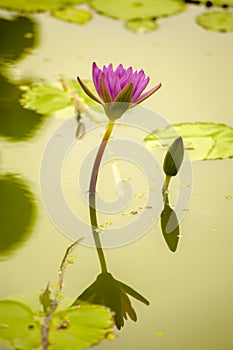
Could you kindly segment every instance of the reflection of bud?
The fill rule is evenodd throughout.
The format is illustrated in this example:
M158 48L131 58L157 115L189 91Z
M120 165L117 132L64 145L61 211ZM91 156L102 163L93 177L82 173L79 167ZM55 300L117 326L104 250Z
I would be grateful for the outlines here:
M147 305L150 303L140 294L127 285L117 280L109 273L101 273L97 278L95 282L90 285L75 301L72 306L78 305L84 302L95 304L103 305L108 307L115 313L114 318L116 326L119 330L124 324L124 319L127 319L127 314L134 321L138 320L136 314L131 304L128 294Z
M163 165L163 169L166 175L169 176L176 176L179 170L183 160L184 152L184 147L182 137L178 137L172 144L169 148L165 157Z
M179 224L175 211L171 208L169 204L166 203L162 212L161 213L160 220L161 224L161 228L163 235L170 250L174 252L176 251L179 239Z

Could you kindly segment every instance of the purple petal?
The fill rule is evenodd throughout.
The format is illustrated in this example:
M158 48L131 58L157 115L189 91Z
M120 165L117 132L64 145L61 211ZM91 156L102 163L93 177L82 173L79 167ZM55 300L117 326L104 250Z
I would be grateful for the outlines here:
M133 101L137 100L137 99L141 94L144 89L145 89L148 84L150 79L149 78L148 76L145 80L144 78L139 80L135 88L133 97Z
M135 104L139 104L140 103L146 99L159 89L161 87L161 83L158 84L153 88L148 91L140 96L138 99L133 101Z
M94 85L99 96L102 98L101 91L100 86L101 88L101 76L102 72L98 67L96 63L94 61L92 69L92 74Z

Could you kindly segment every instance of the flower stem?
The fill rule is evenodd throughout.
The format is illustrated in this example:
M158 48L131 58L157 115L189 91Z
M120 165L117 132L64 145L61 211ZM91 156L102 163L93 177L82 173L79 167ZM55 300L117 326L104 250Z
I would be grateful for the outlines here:
M98 229L98 224L96 212L96 188L98 175L101 162L105 149L112 132L114 126L114 122L109 122L102 140L97 153L92 171L90 183L89 188L89 211L92 230L93 235L101 268L102 273L107 273L107 267L100 239L99 234L96 230Z

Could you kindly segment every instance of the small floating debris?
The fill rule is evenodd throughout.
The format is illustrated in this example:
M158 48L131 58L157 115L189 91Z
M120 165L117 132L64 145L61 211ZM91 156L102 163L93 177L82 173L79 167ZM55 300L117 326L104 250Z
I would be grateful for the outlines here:
M190 187L190 184L181 184L181 187L186 188Z
M233 194L229 195L226 195L225 198L229 200L232 200L233 198Z
M98 225L102 228L112 225L112 222L110 221L106 221L105 223Z
M163 337L164 335L164 333L162 332L157 332L154 334L158 337Z
M125 177L127 178L123 178L122 181L127 182L131 181L131 178L129 177Z
M139 193L134 195L136 199L137 197L137 199L144 198L145 197L145 193Z
M137 210L133 210L129 212L123 212L122 215L124 217L130 217L130 216L138 214L138 211Z

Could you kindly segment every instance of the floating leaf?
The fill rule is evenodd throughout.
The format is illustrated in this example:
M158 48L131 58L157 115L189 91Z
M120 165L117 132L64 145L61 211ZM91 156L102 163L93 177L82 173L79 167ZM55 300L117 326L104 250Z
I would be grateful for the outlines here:
M169 248L172 252L175 252L177 248L179 240L179 224L175 211L171 208L169 204L165 204L162 212L160 217L161 229L166 242Z
M71 95L67 92L58 87L52 85L40 84L35 84L30 87L27 91L23 93L20 102L23 107L27 109L33 110L41 114L50 114L58 110L63 109L71 104L72 100Z
M83 105L84 111L85 111L84 116L96 122L102 122L106 120L106 118L101 107L100 111L95 107L95 109L91 109L85 108L89 106L91 107L98 105L94 101L87 96L82 89L77 81L73 80L62 80L62 83L58 84L33 84L23 93L19 102L25 108L39 112L42 114L50 114L59 110L61 110L69 106L76 106L75 98L79 100L79 105ZM96 93L93 83L89 80L84 82L93 93Z
M89 21L92 17L91 13L90 12L85 10L69 7L61 10L59 9L55 11L52 12L52 16L59 19L69 22L80 24L84 24Z
M185 8L185 3L180 0L130 0L117 0L119 1L111 0L92 0L90 4L95 10L107 16L115 18L127 20L135 18L146 18L161 17L171 15L183 11Z
M39 128L43 120L42 116L32 111L26 110L19 104L18 99L20 98L21 92L18 87L14 85L7 81L4 77L0 75L0 116L1 114L0 123L0 135L10 138L10 140L14 141L23 140L33 136L35 131Z
M218 124L206 122L199 122L197 123L188 123L176 124L160 130L156 130L146 137L144 141L148 141L150 146L169 145L171 141L179 135L183 138L185 148L187 149L192 160L209 160L229 158L233 158L233 128L224 124Z
M0 7L4 8L8 10L16 11L29 12L40 12L59 9L64 8L71 5L80 4L86 1L84 0L55 0L57 1L51 0L35 0L31 1L27 0L0 0Z
M215 12L210 12L204 13L200 15L196 18L196 22L201 26L206 29L215 31L224 32L233 32L233 12L221 11L213 11Z
M15 175L6 174L0 177L0 196L1 200L0 221L0 254L4 254L15 248L27 239L32 230L35 219L35 205L33 195L24 181Z
M209 1L205 0L200 0L200 4L201 3L203 4L212 3L212 5L221 7L224 6L233 6L233 0L213 0Z
M82 305L73 307L55 314L52 320L52 325L50 333L50 341L51 343L50 350L56 350L73 349L77 350L89 347L100 342L111 332L113 325L112 315L109 310L101 306L93 305Z
M125 27L130 30L137 33L146 33L157 29L158 27L158 25L156 21L155 20L136 18L129 20L125 23Z
M40 330L39 326L33 317L33 313L30 308L26 305L22 303L16 301L10 300L0 300L0 344L6 342L10 344L15 349L26 350L33 349L37 349L40 344Z

